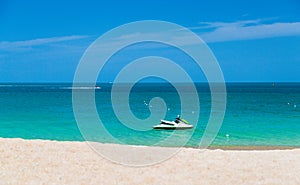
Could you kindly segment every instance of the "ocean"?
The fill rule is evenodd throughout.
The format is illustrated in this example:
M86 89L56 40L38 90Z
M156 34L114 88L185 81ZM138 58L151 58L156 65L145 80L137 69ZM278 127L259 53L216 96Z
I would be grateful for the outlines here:
M227 104L225 116L221 127L211 146L283 146L300 147L300 83L226 83L227 93ZM42 139L64 141L85 141L78 127L74 116L72 104L72 84L65 83L59 84L38 84L0 84L0 137L7 138ZM95 88L95 100L99 116L106 129L98 132L96 137L90 140L105 143L114 143L151 146L152 145L177 146L177 140L191 136L185 147L198 147L207 124L211 109L211 97L207 83L196 83L198 95L200 100L200 118L198 123L191 123L196 127L189 130L153 130L150 125L157 125L160 121L148 123L149 129L145 131L138 131L124 126L115 115L111 100L111 84L98 84L99 88ZM167 83L147 83L135 85L131 91L129 101L132 112L138 119L145 119L150 116L149 105L150 100L155 97L161 97L165 102L167 107L166 116L160 119L173 119L181 112L179 95L173 86ZM161 145L156 143L174 133L176 140ZM117 140L105 137L104 132L108 132ZM87 119L87 125L94 120ZM83 87L77 91L88 90Z

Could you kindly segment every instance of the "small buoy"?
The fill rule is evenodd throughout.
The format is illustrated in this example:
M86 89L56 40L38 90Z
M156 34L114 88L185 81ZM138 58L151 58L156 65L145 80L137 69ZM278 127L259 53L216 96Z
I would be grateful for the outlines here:
M295 108L298 106L295 104L294 107Z
M287 104L290 105L289 101Z
M169 111L170 111L170 108L166 109Z
M229 137L229 134L226 134L226 137Z

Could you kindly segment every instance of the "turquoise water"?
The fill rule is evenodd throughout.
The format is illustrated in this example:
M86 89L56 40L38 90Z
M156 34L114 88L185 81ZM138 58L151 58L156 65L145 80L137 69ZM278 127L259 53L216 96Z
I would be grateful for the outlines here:
M231 83L227 85L227 107L225 117L221 128L217 136L212 145L231 146L300 146L300 83L277 83L274 85L271 83ZM84 140L77 126L72 107L72 93L71 84L2 84L0 87L0 137L9 138L40 139L44 139L66 141L82 141ZM197 84L201 105L200 119L195 129L191 130L166 131L161 130L135 131L124 126L119 122L114 113L111 104L110 96L111 84L98 84L102 88L96 90L96 103L100 117L110 134L117 138L121 144L154 145L160 140L172 134L176 135L178 140L192 133L192 137L186 145L187 146L197 147L203 134L204 129L207 123L210 112L210 93L206 84ZM172 86L167 84L139 84L133 88L130 97L130 106L134 114L139 118L144 119L150 115L148 104L151 98L158 96L165 100L168 110L165 119L173 119L180 111L180 103L178 94ZM98 137L93 140L105 143L117 142L105 137L103 133L98 133ZM164 145L172 146L176 146L176 141ZM149 123L149 127L158 123L159 121L155 123Z

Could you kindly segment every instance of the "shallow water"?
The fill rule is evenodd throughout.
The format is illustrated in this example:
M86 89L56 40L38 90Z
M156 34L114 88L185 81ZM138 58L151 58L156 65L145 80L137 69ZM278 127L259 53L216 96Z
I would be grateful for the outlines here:
M300 146L300 83L229 83L227 87L227 107L225 117L221 128L212 145L219 146ZM0 137L35 139L41 139L79 141L85 140L79 130L73 113L72 102L72 84L1 84L0 89ZM151 126L159 123L159 118L156 122L148 122L143 125L146 131L138 131L127 127L120 123L115 114L111 102L111 84L99 84L100 89L95 89L95 98L99 116L106 130L89 128L89 124L94 124L94 120L90 116L91 112L84 112L86 124L91 134L87 139L106 143L114 143L144 145L178 146L184 140L192 136L185 145L195 147L199 146L200 141L207 123L211 108L211 100L209 88L206 84L196 84L200 101L200 118L198 123L192 123L196 128L190 130L167 131L163 130L152 130ZM130 107L134 115L140 119L145 119L150 116L149 103L153 97L160 97L165 101L167 108L165 117L160 119L172 119L181 113L180 98L174 87L169 84L137 84L132 90L129 97ZM164 144L159 142L172 135L172 139ZM126 114L124 104L124 113L121 104L119 114ZM106 132L112 135L115 139L108 138ZM75 89L81 91L88 91L88 88ZM157 111L162 107L150 107ZM180 93L189 93L189 90Z

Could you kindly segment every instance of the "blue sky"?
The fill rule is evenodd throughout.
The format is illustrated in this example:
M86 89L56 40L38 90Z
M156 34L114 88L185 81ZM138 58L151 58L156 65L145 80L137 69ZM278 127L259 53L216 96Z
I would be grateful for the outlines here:
M71 82L78 63L82 55L89 45L99 36L113 28L132 21L149 20L161 20L173 22L188 28L198 34L209 46L217 58L227 82L300 82L300 2L296 0L268 1L192 1L188 0L184 1L93 1L88 0L79 2L65 1L30 1L0 0L0 82ZM110 81L113 77L108 72L105 80ZM192 74L200 72L190 70Z

